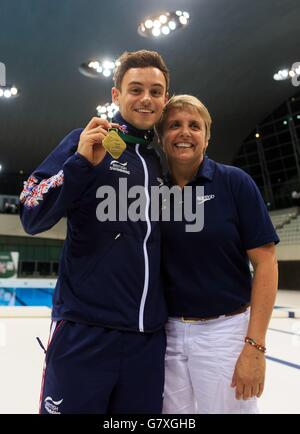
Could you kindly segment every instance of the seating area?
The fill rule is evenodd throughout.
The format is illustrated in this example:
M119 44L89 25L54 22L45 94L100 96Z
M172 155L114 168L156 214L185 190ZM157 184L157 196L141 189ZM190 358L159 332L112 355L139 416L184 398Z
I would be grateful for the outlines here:
M274 211L270 213L271 219L277 232L282 244L300 244L300 208L295 207L295 208L284 209L278 211Z

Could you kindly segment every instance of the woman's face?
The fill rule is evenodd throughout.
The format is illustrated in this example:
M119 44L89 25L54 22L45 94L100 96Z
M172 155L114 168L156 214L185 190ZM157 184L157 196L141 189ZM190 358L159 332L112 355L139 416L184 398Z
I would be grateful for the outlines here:
M172 109L168 115L163 132L162 139L161 139L163 148L169 162L178 165L198 165L202 162L205 150L207 146L206 133L206 129L204 121L198 111L191 107L192 108L178 109Z

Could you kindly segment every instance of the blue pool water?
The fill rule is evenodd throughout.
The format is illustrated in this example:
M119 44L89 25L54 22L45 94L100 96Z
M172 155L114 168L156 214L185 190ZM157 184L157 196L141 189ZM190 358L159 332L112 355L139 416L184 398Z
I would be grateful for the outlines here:
M52 307L52 297L54 288L0 288L0 306L43 306Z

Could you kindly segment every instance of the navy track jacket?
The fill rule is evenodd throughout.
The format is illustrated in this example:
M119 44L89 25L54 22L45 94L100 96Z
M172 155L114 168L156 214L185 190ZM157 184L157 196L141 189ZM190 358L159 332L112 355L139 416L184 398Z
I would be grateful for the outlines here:
M87 324L141 332L153 332L163 327L167 317L160 277L160 241L159 222L150 221L149 195L151 186L158 186L161 182L161 170L158 157L152 147L146 144L138 144L139 138L147 138L144 133L154 133L138 130L127 124L118 113L114 121L125 124L128 133L136 137L136 143L127 143L127 148L119 159L115 160L107 153L103 161L97 166L93 166L82 156L76 152L82 128L72 131L32 174L25 184L21 196L21 219L25 231L32 235L48 230L60 220L63 216L67 216L67 234L60 261L59 275L54 294L52 316L53 320L68 320ZM114 188L118 204L119 178L127 178L128 189L138 185L143 187L147 199L144 211L145 219L137 221L126 220L122 221L117 217L116 221L99 221L96 214L97 207L103 199L96 198L98 188L105 185ZM135 199L128 198L128 206Z

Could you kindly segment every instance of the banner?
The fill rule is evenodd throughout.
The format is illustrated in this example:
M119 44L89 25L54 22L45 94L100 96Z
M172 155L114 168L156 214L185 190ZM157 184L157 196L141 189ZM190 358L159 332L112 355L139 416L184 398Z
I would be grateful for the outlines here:
M14 252L0 251L0 279L6 280L4 281L9 284L10 279L15 279L17 276L18 266L19 252ZM16 292L16 288L6 288L0 287L0 306L4 305L13 306L15 305Z
M16 278L17 276L18 266L19 252L10 252L0 251L0 279L5 278Z

